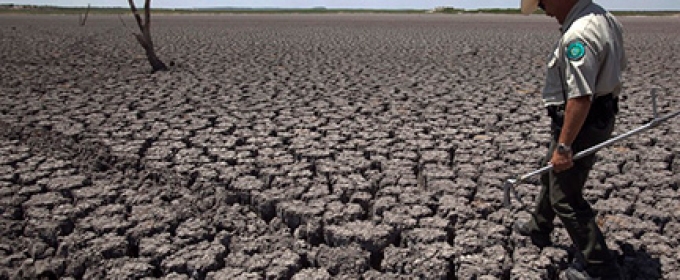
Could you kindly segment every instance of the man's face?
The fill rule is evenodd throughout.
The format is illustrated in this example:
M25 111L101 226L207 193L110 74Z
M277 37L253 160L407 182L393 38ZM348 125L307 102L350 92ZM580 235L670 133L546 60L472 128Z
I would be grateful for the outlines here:
M546 15L552 17L556 16L554 14L555 3L553 1L549 0L540 0L539 3L539 8L540 8L545 11Z
M563 23L567 15L573 6L579 0L539 0L539 7L545 11L546 15L551 17L555 17L561 25Z

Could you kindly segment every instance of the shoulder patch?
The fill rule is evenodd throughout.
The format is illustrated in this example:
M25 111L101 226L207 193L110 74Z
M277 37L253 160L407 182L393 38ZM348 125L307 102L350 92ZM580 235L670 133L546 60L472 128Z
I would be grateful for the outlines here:
M580 40L570 42L566 49L566 56L571 60L578 60L584 57L586 52L586 48L584 43Z

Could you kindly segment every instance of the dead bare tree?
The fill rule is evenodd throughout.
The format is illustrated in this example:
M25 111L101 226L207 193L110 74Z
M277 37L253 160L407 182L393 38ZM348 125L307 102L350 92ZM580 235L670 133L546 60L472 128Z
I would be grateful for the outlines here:
M82 14L78 14L80 15L80 25L83 26L85 25L91 8L90 4L89 3L85 12L84 17Z
M133 33L138 41L145 50L147 58L152 67L152 72L161 71L165 71L169 69L157 56L155 52L150 30L151 19L150 18L150 4L151 0L145 0L144 13L144 21L140 16L136 7L133 0L128 0L131 10L135 18L140 29L141 33Z

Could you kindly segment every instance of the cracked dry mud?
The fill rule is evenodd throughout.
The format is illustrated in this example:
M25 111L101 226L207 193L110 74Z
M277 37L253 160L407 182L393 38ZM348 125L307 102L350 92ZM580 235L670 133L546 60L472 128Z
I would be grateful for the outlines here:
M542 17L467 15L292 15L154 16L153 35L161 58L174 65L171 71L151 74L141 49L115 16L93 15L83 28L74 16L3 16L0 20L0 237L0 279L154 279L550 279L569 264L575 253L560 223L553 236L555 246L540 250L510 228L514 220L527 217L527 208L515 203L512 209L503 209L501 185L508 176L536 169L548 143L548 120L539 103L545 55L559 35L555 21ZM598 220L631 279L676 279L680 273L680 214L678 121L672 121L600 152L585 194L599 212ZM678 17L625 17L626 47L630 62L616 133L640 126L652 118L649 89L660 87L659 108L662 113L678 110L680 79ZM531 205L538 189L536 179L517 186L525 204Z

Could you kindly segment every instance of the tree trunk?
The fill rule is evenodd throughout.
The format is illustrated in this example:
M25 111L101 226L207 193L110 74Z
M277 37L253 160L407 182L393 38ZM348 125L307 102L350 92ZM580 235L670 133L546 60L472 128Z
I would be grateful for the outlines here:
M155 52L150 30L150 0L145 0L145 4L144 21L143 21L136 8L134 4L133 0L128 0L129 3L134 16L136 20L141 33L138 34L134 34L136 38L140 44L145 50L147 58L149 62L152 67L152 72L163 71L167 71L168 69L167 65L161 61L158 57Z
M148 60L152 67L152 72L162 71L166 71L169 69L168 68L165 63L160 60L155 53L156 52L152 49L147 49L146 51L146 55Z

